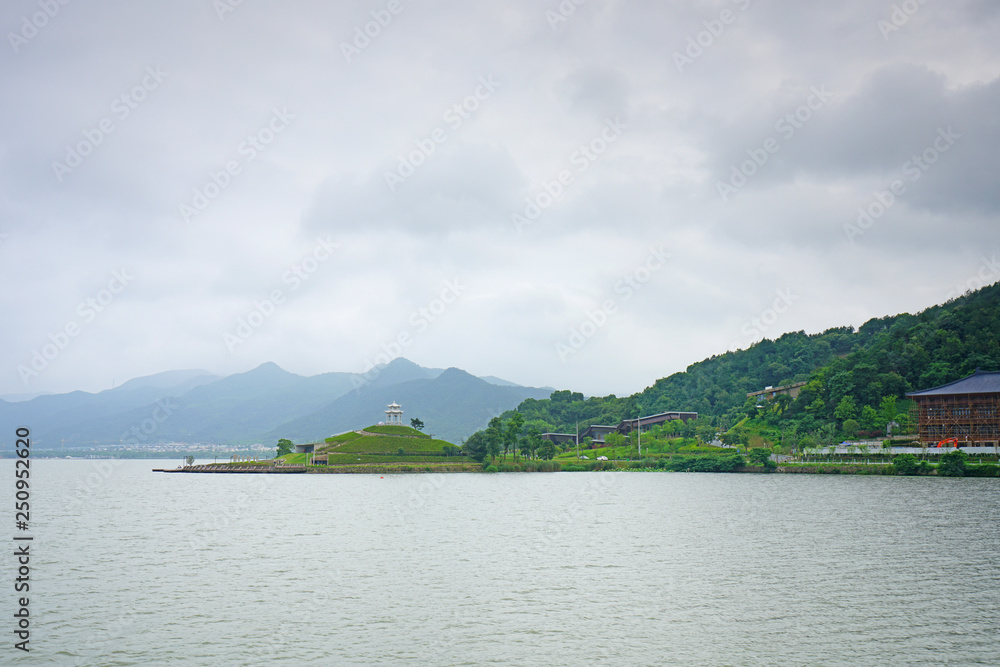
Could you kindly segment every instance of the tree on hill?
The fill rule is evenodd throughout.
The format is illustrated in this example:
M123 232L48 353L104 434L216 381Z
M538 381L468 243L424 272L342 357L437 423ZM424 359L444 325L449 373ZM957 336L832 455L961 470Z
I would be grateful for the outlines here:
M521 413L515 412L507 424L503 431L503 443L504 459L509 451L513 452L516 461L516 445L519 439L525 419Z
M768 464L773 464L770 458L772 454L772 451L766 448L753 448L750 452L748 458L754 465L768 467Z
M544 460L550 460L556 455L556 448L554 443L550 440L542 440L538 448L538 456Z
M276 457L280 457L289 454L293 451L294 447L294 443L287 439L279 439L277 444L277 448Z
M533 457L536 451L540 451L546 442L550 443L555 451L555 443L548 440L543 441L536 427L530 427L527 432L525 439L528 444L529 455Z
M493 417L490 421L486 430L485 434L487 445L487 454L491 459L495 459L499 454L501 450L503 438L503 427L501 417Z
M488 441L485 431L477 431L467 438L463 444L462 448L467 455L477 461L481 462L485 460L488 454Z
M418 430L422 430L424 427L424 423L418 418L415 417L410 420L411 427Z

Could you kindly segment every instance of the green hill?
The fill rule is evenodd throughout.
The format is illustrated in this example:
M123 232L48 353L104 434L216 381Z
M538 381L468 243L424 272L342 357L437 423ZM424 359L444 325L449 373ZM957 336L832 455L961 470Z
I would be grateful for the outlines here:
M429 436L409 427L380 425L367 427L362 432L353 432L325 439L325 444L316 450L322 453L339 454L349 453L356 454L390 454L399 455L400 449L406 454L427 454L442 455L445 450L450 451L457 448L453 444L443 440L430 438Z
M516 410L525 416L525 428L533 427L541 431L573 432L576 423L616 424L623 418L674 410L699 412L704 429L708 421L724 431L749 416L778 428L794 429L807 433L829 428L841 429L851 410L862 434L881 431L893 413L889 404L896 398L896 412L905 413L904 392L936 386L969 375L977 368L1000 371L1000 283L912 315L908 313L872 319L856 329L847 325L815 334L788 333L775 340L763 340L746 349L714 356L691 365L684 371L659 380L643 391L623 399L613 395L584 399L583 394L558 390L548 399L523 401ZM758 412L746 393L800 381L808 382L795 401L785 397L771 403L765 412ZM509 420L514 411L507 411L502 420ZM846 398L846 409L838 410Z
M386 434L390 435L420 438L430 438L430 436L416 429L407 426L391 425L377 425L366 427L365 431L369 433Z
M462 456L460 448L447 441L433 438L410 427L379 425L330 437L316 447L316 454L327 456L329 466L351 466L371 464L431 464L435 466L471 462L469 458ZM306 462L307 454L291 454L280 457L288 464L301 464Z

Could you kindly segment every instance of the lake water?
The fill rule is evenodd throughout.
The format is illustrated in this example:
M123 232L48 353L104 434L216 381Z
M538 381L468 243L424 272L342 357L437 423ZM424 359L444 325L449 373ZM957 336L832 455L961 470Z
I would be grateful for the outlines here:
M14 598L11 584L2 585L6 624L0 663L24 665L256 664L321 665L836 665L999 664L1000 652L1000 480L830 476L592 473L465 475L194 475L150 472L177 462L39 460L32 463L31 653L12 649ZM4 460L0 472L10 529L13 535L13 461ZM5 582L14 580L14 557L1 558Z

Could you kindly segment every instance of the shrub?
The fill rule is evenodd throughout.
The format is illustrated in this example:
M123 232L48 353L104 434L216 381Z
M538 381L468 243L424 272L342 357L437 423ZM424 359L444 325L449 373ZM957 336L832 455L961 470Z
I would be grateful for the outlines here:
M967 456L965 452L959 449L955 449L942 455L938 468L938 474L942 476L957 477L962 477L966 476L966 464Z
M497 473L498 471L497 467L494 465L490 465L485 468L485 472L490 473Z
M1000 465L986 464L982 464L980 465L967 465L965 469L967 477L1000 477Z
M909 476L918 474L918 462L915 455L908 453L904 453L896 456L891 460L896 474Z

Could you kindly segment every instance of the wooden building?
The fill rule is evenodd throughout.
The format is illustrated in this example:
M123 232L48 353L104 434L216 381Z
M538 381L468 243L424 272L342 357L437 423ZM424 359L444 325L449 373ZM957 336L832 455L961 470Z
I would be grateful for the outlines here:
M544 440L548 440L558 445L572 444L576 442L576 434L556 433L549 432L540 434L540 438Z
M605 435L617 431L618 427L617 425L591 425L580 432L580 439L583 440L585 438L590 437L593 443L598 444L605 444Z
M607 435L611 433L618 433L628 436L639 424L643 432L656 425L663 424L669 421L678 420L685 422L691 419L697 419L698 412L665 412L633 419L626 419L615 425L590 425L580 431L579 436L580 442L589 436L594 446L603 446ZM564 444L568 442L575 442L576 434L550 433L543 433L541 437L559 444Z
M799 395L801 388L807 384L805 381L777 387L769 386L762 390L748 393L746 397L757 397L758 404L762 403L766 400L772 400L780 395L787 395L794 399Z
M617 432L623 435L627 435L633 431L638 425L643 432L654 426L663 424L669 421L679 420L686 423L689 420L698 418L698 412L665 412L633 419L628 419L622 420L616 428Z
M919 438L920 442L935 443L948 438L956 438L961 446L997 446L1000 441L1000 372L985 372L977 370L973 375L935 388L913 392L907 394L916 404Z

